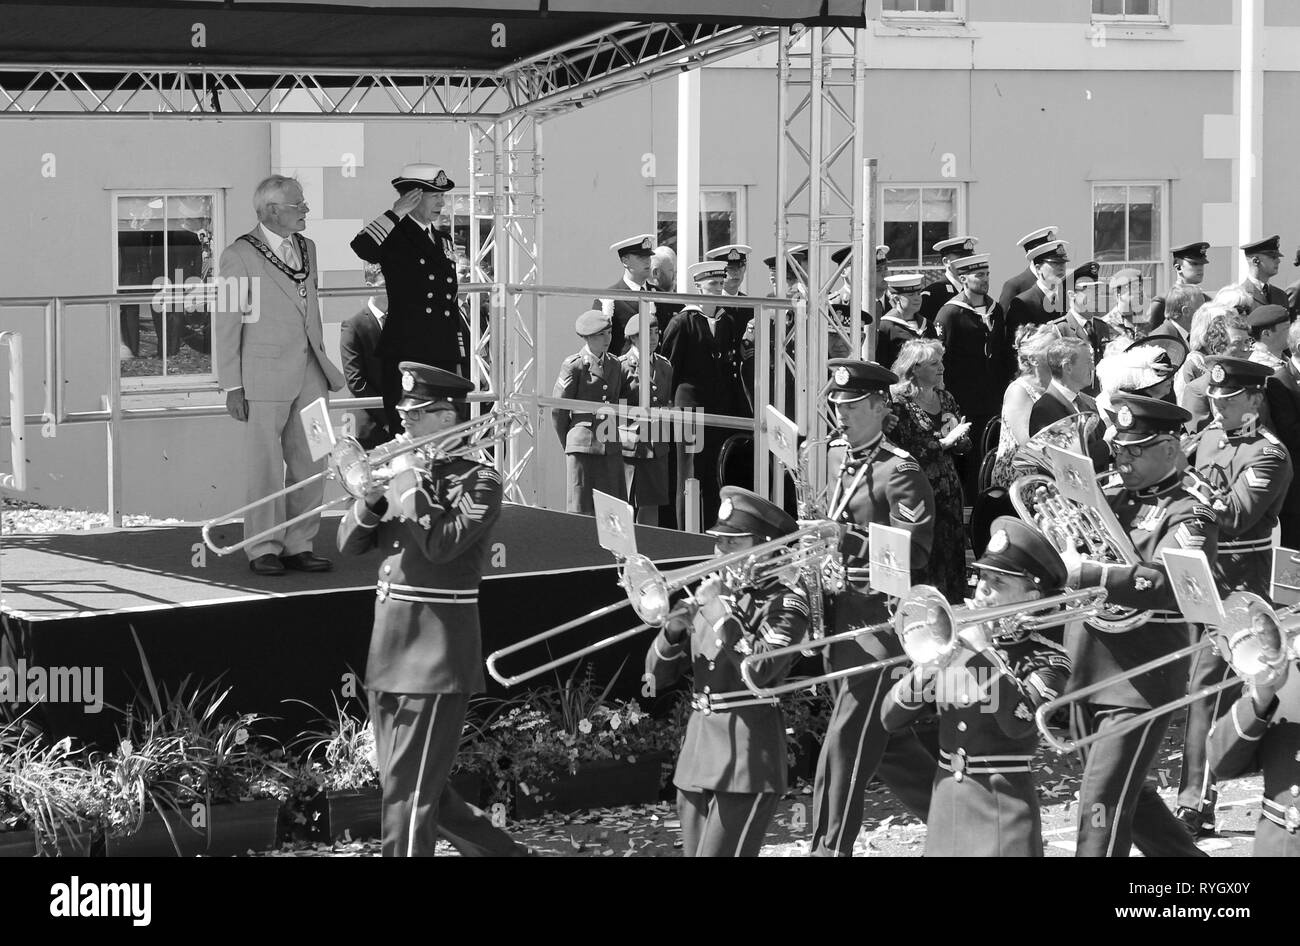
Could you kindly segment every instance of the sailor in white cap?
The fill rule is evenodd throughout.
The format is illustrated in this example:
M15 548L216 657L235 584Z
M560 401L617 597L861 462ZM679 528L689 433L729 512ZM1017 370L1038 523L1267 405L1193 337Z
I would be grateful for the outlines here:
M753 253L752 247L741 244L728 244L706 252L706 260L713 263L721 262L725 264L725 273L721 289L722 294L728 296L745 295L744 283L747 272L748 259ZM737 345L735 358L737 366L742 365L746 355L745 344L746 333L752 321L754 310L749 306L727 305L722 312L731 321L732 333ZM750 392L746 389L747 400Z
M924 277L919 273L893 275L886 277L887 297L891 306L882 318L877 333L875 362L887 368L893 365L905 342L925 337L934 337L933 328L924 321L920 313L921 294Z
M651 272L656 245L656 234L644 233L614 241L608 249L617 255L624 269L621 280L608 287L612 289L639 292L653 290L648 283ZM639 312L639 303L624 299L594 299L591 308L601 310L611 319L612 335L610 351L614 357L622 356L627 347L624 331L627 320ZM651 303L648 309L653 316L656 307Z
M1032 267L1028 265L1025 269L1005 282L998 297L998 302L1004 313L1009 311L1011 300L1034 285L1037 280L1037 276ZM1052 225L1033 230L1016 241L1022 253L1028 254L1033 249L1055 239L1060 228Z
M395 405L402 396L398 364L407 359L468 377L470 337L457 300L456 252L451 238L433 224L443 211L446 193L456 186L441 166L425 163L407 164L391 182L399 195L392 207L366 225L350 243L353 250L363 261L381 266L390 304L381 335L382 392L391 432L403 430Z
M939 255L944 265L943 278L927 285L923 289L921 304L921 316L930 324L935 324L935 318L942 307L955 295L961 291L961 285L951 268L951 263L957 259L967 257L974 253L979 240L970 236L959 236L936 242L931 249Z
M1069 261L1067 241L1053 240L1041 244L1026 252L1026 257L1036 275L1035 284L1012 299L1006 312L1008 345L1009 351L1018 328L1026 324L1043 325L1063 315L1069 307L1064 297L1064 285L1066 281L1066 265Z

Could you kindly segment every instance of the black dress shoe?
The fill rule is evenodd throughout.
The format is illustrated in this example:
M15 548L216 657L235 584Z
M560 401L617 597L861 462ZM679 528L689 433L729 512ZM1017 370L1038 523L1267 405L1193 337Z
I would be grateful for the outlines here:
M285 566L276 555L267 553L250 560L249 565L252 572L261 575L275 576L284 574Z
M1213 817L1207 818L1199 811L1193 808L1179 807L1175 813L1176 819L1180 821L1193 839L1201 839L1215 836L1215 823Z
M308 550L294 555L282 555L279 560L283 563L284 567L289 569L310 572L324 572L332 569L332 563L329 559L316 555Z

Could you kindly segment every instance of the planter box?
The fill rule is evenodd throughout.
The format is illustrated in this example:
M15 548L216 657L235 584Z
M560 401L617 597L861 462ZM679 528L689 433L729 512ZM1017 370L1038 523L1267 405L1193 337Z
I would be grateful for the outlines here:
M382 794L379 787L356 791L335 791L327 793L327 819L326 832L332 841L343 840L345 831L352 840L376 838L381 836L381 808ZM482 779L474 774L456 774L449 779L449 785L471 805L480 806L483 787Z
M126 838L106 840L106 848L108 857L170 857L179 855L185 857L202 856L217 857L240 855L250 849L257 850L269 849L275 845L279 802L273 799L211 806L208 813L209 827L207 831L196 830L190 826L190 810L185 808L180 815L168 812L165 825L162 815L156 811L147 813L140 831Z
M33 831L10 831L0 832L0 858L13 857L34 857L36 853L35 837Z
M532 794L525 795L517 790L515 794L515 816L522 819L535 817L546 811L566 812L579 810L654 803L658 801L661 783L661 767L669 758L665 753L655 753L638 757L636 762L604 760L583 766L576 775L566 775L552 782L537 786ZM536 791L542 792L542 797L537 797Z

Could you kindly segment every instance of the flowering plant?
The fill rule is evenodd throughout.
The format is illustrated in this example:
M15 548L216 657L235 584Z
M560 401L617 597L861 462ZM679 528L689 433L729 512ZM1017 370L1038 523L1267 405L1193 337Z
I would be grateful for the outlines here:
M93 804L93 781L89 770L83 763L80 750L74 750L71 737L49 746L36 731L26 729L19 723L0 725L0 831L31 829L40 851L46 854L54 851L61 836L79 846L78 835L73 832L92 820Z

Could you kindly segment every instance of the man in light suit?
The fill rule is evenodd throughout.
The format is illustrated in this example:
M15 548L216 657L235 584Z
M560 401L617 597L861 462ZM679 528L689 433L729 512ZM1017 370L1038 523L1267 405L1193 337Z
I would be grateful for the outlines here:
M260 224L227 247L220 256L215 345L218 381L226 396L228 414L244 425L248 501L262 498L322 471L324 461L313 461L298 412L313 401L343 387L343 375L325 354L317 289L316 245L302 236L307 209L299 183L274 174L257 185L253 201ZM262 575L282 575L286 568L305 571L328 571L332 562L312 552L312 542L321 522L318 515L276 531L275 526L322 504L324 480L271 503L262 503L244 518L246 538L270 530L270 534L246 548L252 571Z
M365 264L365 279L367 284L376 287L376 294L369 297L363 309L342 323L340 334L340 351L349 392L355 397L382 397L383 365L379 349L388 304L382 271L378 264ZM394 434L388 428L386 411L382 408L362 411L357 414L356 439L368 450L393 439Z

